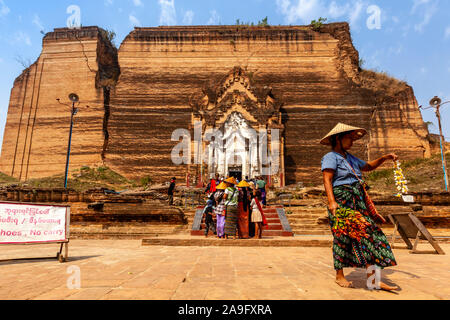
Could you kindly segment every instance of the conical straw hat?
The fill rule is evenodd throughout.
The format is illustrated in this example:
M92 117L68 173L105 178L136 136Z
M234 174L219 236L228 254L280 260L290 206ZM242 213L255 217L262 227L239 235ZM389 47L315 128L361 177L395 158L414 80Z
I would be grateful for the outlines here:
M367 130L363 129L364 128L355 127L341 123L339 123L319 142L323 145L331 145L331 141L330 138L335 135L342 133L349 132L354 132L353 136L352 137L354 141L358 140L362 138L367 134Z
M250 184L248 183L244 180L240 182L237 186L237 187L242 188L246 188L250 187Z
M223 182L219 184L216 188L216 189L221 190L225 190L227 187L225 183Z
M237 183L236 179L233 177L231 177L227 179L224 181L235 185L237 184Z

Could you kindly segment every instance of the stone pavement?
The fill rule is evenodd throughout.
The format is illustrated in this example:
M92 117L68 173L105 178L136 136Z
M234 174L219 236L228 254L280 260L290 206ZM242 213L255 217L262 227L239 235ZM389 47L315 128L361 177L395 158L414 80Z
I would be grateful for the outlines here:
M365 270L353 269L346 270L349 279L355 281L356 289L343 289L334 284L334 273L330 248L281 247L182 247L142 246L140 241L117 240L91 241L73 240L70 245L70 258L68 263L61 264L54 260L0 261L0 299L59 299L96 300L110 299L117 300L143 299L154 300L249 300L355 299L450 299L450 244L441 244L447 255L413 255L403 249L394 249L399 266L383 271L383 279L402 288L397 294L365 290ZM59 245L40 245L36 246L1 246L0 259L27 258L55 255ZM80 271L81 289L68 289L67 282L74 273L66 273L78 267ZM428 249L425 244L421 249Z

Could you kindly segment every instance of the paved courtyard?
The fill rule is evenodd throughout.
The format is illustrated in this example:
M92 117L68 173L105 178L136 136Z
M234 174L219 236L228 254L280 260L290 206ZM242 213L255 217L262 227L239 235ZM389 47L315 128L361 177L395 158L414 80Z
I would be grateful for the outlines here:
M106 299L191 300L255 300L350 299L450 299L450 244L441 245L448 255L414 255L403 249L394 250L399 266L383 271L383 280L399 286L401 290L396 293L378 292L365 289L365 270L349 269L345 271L349 279L355 282L356 289L342 289L335 284L330 248L276 247L179 247L141 246L141 241L110 240L102 241L85 241L77 240L70 243L70 261L62 265L55 260L0 261L0 299L61 299L102 300ZM58 245L33 246L1 246L0 259L28 258L57 255ZM80 271L81 288L69 289L67 284L77 284L71 280ZM422 245L426 250L428 245Z

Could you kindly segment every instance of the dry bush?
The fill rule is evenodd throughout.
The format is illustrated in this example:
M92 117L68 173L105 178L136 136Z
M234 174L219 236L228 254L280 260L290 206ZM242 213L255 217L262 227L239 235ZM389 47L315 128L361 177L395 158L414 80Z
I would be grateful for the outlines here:
M385 72L379 72L371 70L361 70L360 74L362 87L368 89L377 93L381 93L388 96L392 97L405 90L409 88L408 84L405 82L392 77Z

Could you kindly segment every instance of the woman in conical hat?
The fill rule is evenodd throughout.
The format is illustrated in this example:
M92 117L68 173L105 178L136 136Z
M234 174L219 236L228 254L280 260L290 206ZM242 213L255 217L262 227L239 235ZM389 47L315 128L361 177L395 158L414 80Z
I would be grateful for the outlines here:
M365 197L364 183L362 179L362 172L374 171L386 161L398 159L397 155L393 154L386 155L376 160L368 162L362 160L349 153L354 141L361 139L368 133L365 129L340 123L319 142L323 145L331 146L331 151L323 157L322 162L323 179L328 201L328 215L334 239L333 246L334 267L336 271L336 283L343 287L353 287L352 283L345 278L343 269L347 267L366 268L373 266L384 268L398 265L386 237L375 221L375 217L368 209L368 203ZM391 291L397 289L380 282L378 289Z
M217 237L220 238L224 238L225 234L224 232L225 222L225 202L223 198L227 184L223 182L216 187L216 191L214 195L214 198L217 204L215 209L214 212L216 216L217 220L216 230L217 232Z
M238 184L236 178L234 177L230 177L224 181L226 182L224 183L228 183L235 186L236 185Z
M216 190L225 190L227 187L226 183L223 182L219 184L216 188Z
M250 184L243 180L236 186L239 188L238 209L239 214L238 219L238 230L239 238L245 239L249 239L249 225L250 203L251 199L250 198L250 194L249 190Z

